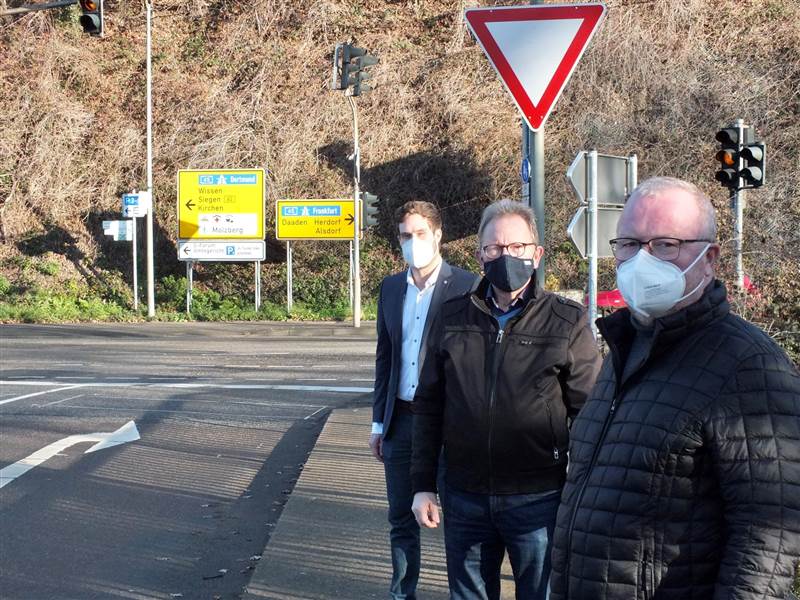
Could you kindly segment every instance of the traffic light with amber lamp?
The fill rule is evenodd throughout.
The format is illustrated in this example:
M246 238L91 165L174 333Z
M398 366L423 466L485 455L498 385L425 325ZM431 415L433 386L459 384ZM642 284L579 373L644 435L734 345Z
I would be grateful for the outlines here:
M765 181L765 173L766 145L762 142L755 142L746 145L742 148L740 155L743 162L743 167L739 173L747 188L756 188L762 186Z
M79 20L84 32L96 36L103 36L103 0L78 0L82 13Z
M361 225L362 229L366 229L368 227L378 225L378 219L377 217L379 210L378 206L379 198L374 194L366 192L360 192L361 208Z
M739 129L734 127L730 127L719 130L714 138L720 143L720 147L715 156L716 160L720 163L720 167L714 177L725 187L735 190L739 188L739 152L740 148Z

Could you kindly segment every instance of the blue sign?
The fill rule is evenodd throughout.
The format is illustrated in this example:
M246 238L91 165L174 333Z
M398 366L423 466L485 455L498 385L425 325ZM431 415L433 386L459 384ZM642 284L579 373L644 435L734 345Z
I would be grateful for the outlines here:
M139 206L139 194L124 194L122 197L124 206Z
M285 217L341 217L341 206L311 205L306 206L285 206L281 207L281 215Z
M236 247L234 246L230 245L226 246L226 255L229 256L235 256L236 252Z
M201 185L255 185L259 182L256 174L206 174L198 176L198 183Z
M527 184L530 180L530 163L528 159L524 158L521 164L521 170L520 174L523 183Z

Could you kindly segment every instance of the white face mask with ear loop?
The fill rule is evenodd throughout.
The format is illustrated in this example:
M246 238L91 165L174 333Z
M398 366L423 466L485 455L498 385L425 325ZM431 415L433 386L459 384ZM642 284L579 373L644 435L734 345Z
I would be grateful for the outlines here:
M633 257L620 264L617 270L617 284L619 290L630 309L648 318L657 318L667 313L678 303L695 293L705 283L703 278L694 289L684 294L686 283L685 275L705 254L712 244L708 243L703 250L689 266L682 271L673 263L656 258L643 248Z
M433 261L435 254L434 245L434 241L421 240L415 237L413 237L401 243L401 248L404 260L412 267L419 269L428 266Z

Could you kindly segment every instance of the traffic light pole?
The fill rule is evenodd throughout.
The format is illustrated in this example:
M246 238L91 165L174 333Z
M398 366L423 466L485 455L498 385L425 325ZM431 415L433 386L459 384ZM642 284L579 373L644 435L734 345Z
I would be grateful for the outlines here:
M738 177L737 184L737 188L734 193L734 207L735 213L734 234L734 238L736 262L736 284L740 293L744 288L743 251L743 212L745 200L745 191L742 189L744 185L742 177ZM739 150L737 154L737 173L740 173L744 166L744 160L742 156L742 149L744 145L744 134L745 126L742 118L736 120L736 126L738 130L738 142Z
M150 208L147 212L146 221L146 248L148 317L155 317L154 285L154 254L153 231L155 203L153 189L153 159L152 136L152 47L151 40L152 0L145 0L146 14L146 115L147 159L147 188L153 200Z
M357 108L354 98L348 94L348 99L352 108L354 135L354 150L352 156L354 167L354 228L353 251L354 258L353 277L353 323L355 328L360 328L361 314L361 291L360 268L360 241L359 237L361 226L360 185L360 153Z

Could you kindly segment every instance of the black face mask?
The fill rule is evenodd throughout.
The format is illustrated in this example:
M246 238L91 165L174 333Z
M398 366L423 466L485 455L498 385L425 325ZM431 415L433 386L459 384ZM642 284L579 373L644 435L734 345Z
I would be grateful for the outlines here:
M497 288L506 292L510 292L521 288L526 285L535 271L534 263L532 259L519 258L504 254L494 260L485 263L483 267L484 273L489 282Z

